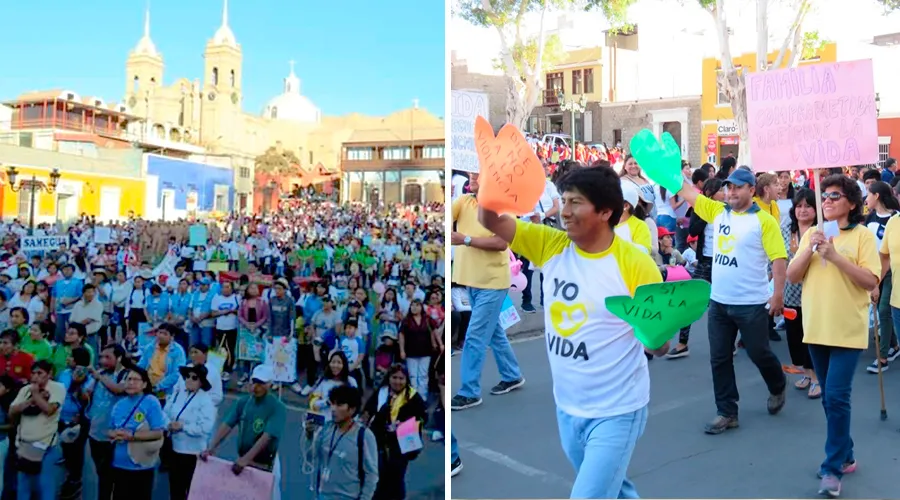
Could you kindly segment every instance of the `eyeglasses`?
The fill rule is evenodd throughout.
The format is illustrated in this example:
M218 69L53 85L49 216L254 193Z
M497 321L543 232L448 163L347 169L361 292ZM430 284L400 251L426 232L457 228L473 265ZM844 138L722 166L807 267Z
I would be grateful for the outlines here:
M836 192L823 192L821 196L823 201L827 200L836 201L840 200L842 198L846 197L846 195L840 192Z

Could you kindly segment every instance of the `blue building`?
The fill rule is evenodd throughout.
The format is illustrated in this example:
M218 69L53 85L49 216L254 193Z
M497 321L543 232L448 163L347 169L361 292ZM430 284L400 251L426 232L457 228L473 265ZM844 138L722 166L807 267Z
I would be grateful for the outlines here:
M235 189L233 172L231 168L188 161L150 154L145 154L143 160L146 177L146 200L145 217L151 220L173 220L186 217L193 213L224 212L231 212Z

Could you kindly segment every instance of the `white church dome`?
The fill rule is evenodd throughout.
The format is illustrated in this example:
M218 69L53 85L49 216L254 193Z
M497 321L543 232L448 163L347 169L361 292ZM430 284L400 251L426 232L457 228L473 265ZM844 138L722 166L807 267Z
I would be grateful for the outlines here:
M268 101L263 111L263 118L309 123L319 123L321 119L321 112L309 99L300 93L300 79L294 74L293 62L291 62L291 72L284 80L284 92Z

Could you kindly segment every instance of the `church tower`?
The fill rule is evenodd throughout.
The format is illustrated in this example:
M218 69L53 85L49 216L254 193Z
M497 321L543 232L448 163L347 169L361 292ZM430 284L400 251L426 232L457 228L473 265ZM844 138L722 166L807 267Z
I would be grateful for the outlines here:
M164 65L163 58L156 48L150 36L150 12L148 7L145 14L143 35L129 55L126 61L126 81L125 102L134 114L147 118L151 118L153 94L156 88L162 86Z
M201 140L203 144L218 149L231 143L241 109L242 95L241 89L242 69L242 51L228 23L228 0L223 0L223 9L221 25L207 44L204 54L203 101L201 108L202 117Z

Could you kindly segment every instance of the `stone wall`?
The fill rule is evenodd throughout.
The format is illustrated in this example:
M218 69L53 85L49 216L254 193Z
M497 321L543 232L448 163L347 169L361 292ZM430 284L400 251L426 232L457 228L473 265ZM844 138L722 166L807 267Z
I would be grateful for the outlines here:
M451 66L451 90L484 92L488 96L490 108L490 122L496 132L506 123L506 104L507 88L506 77L501 75L489 75L469 72L465 61L453 59Z

